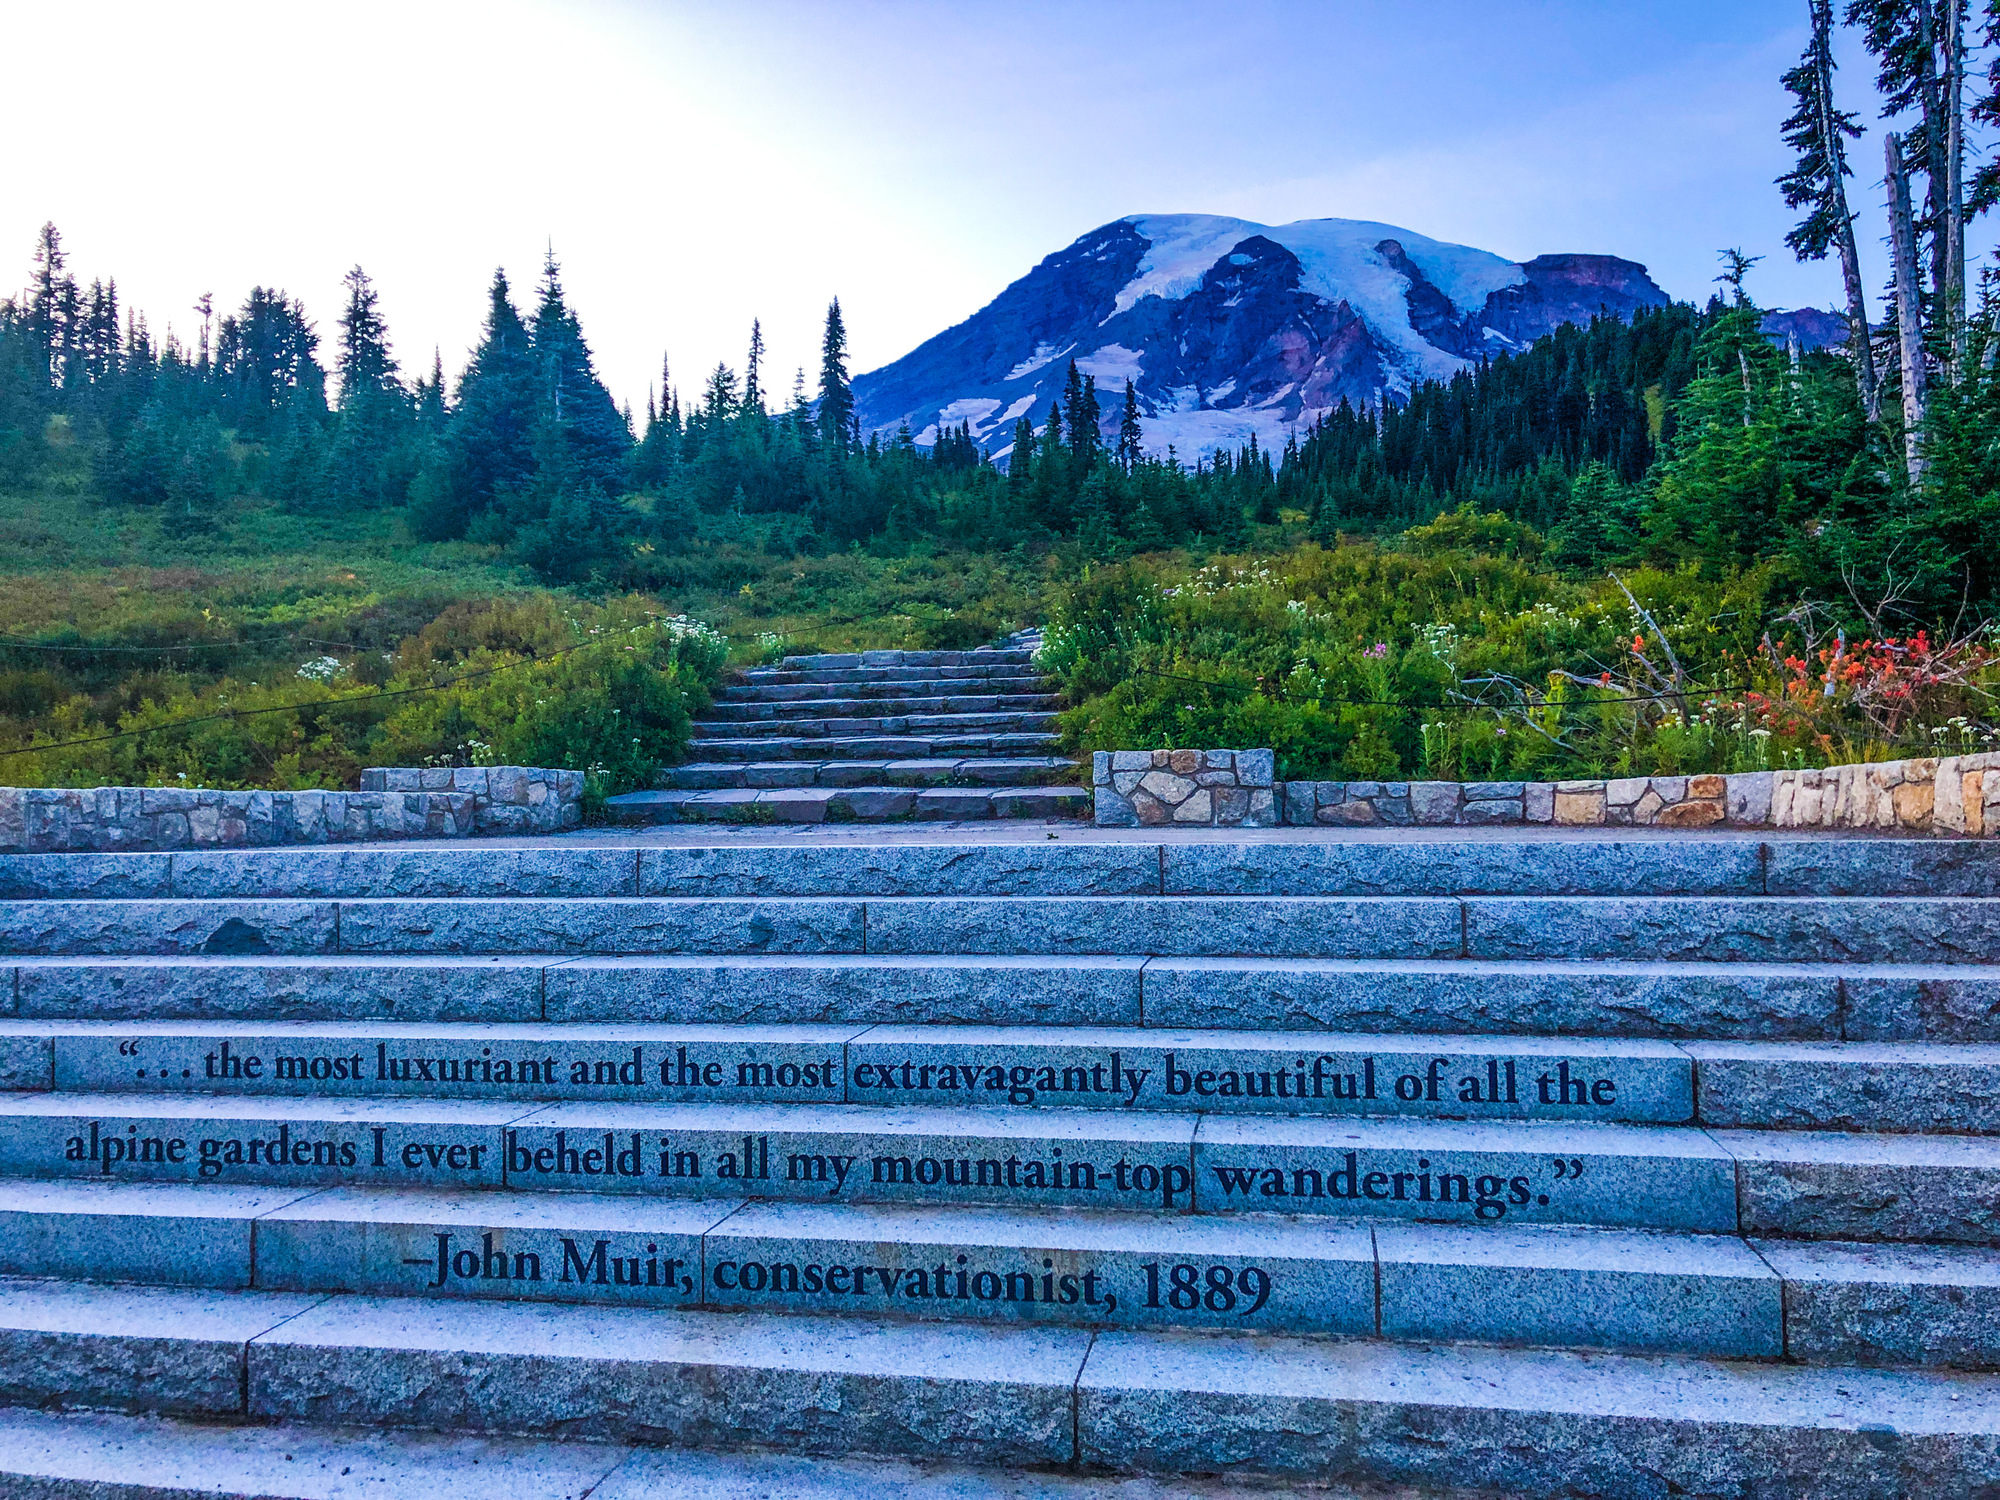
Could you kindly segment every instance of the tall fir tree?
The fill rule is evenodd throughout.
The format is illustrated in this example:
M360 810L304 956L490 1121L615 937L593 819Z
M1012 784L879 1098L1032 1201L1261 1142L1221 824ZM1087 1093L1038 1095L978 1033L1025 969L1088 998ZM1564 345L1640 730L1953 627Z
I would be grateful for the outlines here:
M1129 474L1139 463L1143 455L1143 433L1139 416L1133 380L1129 376L1125 383L1124 398L1115 457L1119 467Z
M563 432L575 480L611 496L620 489L632 433L595 371L593 357L574 313L567 305L553 249L547 253L537 309L530 329L538 372L541 421L554 423Z
M836 297L829 305L823 333L817 423L821 443L833 453L845 452L854 442L855 407L847 369L847 339L839 302Z
M766 413L766 405L761 382L761 370L765 349L760 320L753 318L753 323L741 399L744 415L762 418Z
M365 271L357 264L343 280L348 294L338 324L337 372L339 383L336 426L328 462L329 501L337 505L381 506L402 503L409 476L402 464L410 414L409 394L402 387L376 291Z
M410 524L426 539L462 538L475 517L491 509L498 497L529 482L534 466L533 446L540 386L530 335L511 299L511 289L503 270L496 268L489 286L488 307L479 341L460 380L443 442L444 481L421 505L414 505Z

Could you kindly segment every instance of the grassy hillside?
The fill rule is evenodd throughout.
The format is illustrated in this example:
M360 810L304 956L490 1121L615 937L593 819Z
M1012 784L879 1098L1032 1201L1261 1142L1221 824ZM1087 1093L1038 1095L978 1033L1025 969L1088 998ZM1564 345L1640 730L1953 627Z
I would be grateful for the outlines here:
M760 550L752 537L703 545L669 560L655 591L608 594L546 587L491 546L413 541L397 511L306 518L239 497L212 531L187 539L164 534L157 511L99 505L82 484L0 492L0 752L0 783L19 785L349 786L363 764L524 760L598 771L596 791L622 791L683 752L687 722L724 666L797 650L978 644L1037 615L1041 570L1022 561L965 555L785 557ZM662 700L633 663L674 680ZM246 712L186 729L154 729L171 721Z

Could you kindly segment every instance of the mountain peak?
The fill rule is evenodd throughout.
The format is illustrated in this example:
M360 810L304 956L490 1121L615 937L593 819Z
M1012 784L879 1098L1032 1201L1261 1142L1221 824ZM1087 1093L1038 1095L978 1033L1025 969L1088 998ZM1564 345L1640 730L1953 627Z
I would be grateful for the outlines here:
M1248 440L1278 447L1342 400L1368 407L1401 400L1422 379L1450 377L1484 354L1522 347L1561 324L1663 304L1669 299L1636 263L1605 255L1545 255L1523 263L1379 222L1326 218L1275 226L1205 214L1137 214L1100 226L1044 260L973 317L853 384L861 419L873 431L909 425L921 444L933 441L940 427L969 423L975 439L1003 453L1020 416L1040 418L1061 388L1070 361L1105 387L1133 379L1148 448L1191 457ZM1106 401L1106 427L1115 431L1119 402Z

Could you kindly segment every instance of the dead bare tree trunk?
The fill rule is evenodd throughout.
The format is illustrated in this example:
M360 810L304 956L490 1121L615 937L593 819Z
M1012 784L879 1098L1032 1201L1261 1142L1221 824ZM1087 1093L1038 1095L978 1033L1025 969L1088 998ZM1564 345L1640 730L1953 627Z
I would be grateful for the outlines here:
M1840 256L1850 332L1849 346L1859 395L1868 422L1880 420L1880 397L1852 212L1843 186L1848 169L1845 157L1844 132L1834 109L1832 36L1833 20L1831 0L1814 0L1810 7L1814 32L1812 56L1817 79L1817 129L1825 159L1827 187L1838 226L1836 241Z
M1947 12L1941 28L1944 56L1942 74L1946 168L1940 237L1946 268L1945 309L1953 384L1960 380L1966 352L1968 317L1964 195L1964 85L1965 79L1964 0L1943 0Z
M1902 137L1892 132L1884 137L1898 334L1906 464L1911 487L1921 484L1924 470L1922 435L1925 407L1925 373L1921 300L1919 291L1915 235Z

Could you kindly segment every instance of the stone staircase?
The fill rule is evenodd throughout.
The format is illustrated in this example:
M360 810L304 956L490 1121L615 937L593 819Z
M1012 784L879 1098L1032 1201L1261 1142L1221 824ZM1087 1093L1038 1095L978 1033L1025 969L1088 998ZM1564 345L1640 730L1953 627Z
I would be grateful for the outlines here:
M695 724L690 763L658 772L655 789L610 799L613 815L623 822L738 821L799 822L1075 817L1088 816L1091 802L1074 762L1055 753L1056 683L1034 669L1032 644L972 651L883 651L785 658L776 668L752 669L720 692L707 720Z
M0 1405L0 1494L112 1496L425 1494L591 1495L990 1496L1205 1493L1186 1472L1537 1496L1898 1497L2000 1494L2000 913L2000 846L1933 840L1558 837L1388 843L1149 841L368 848L0 858Z

